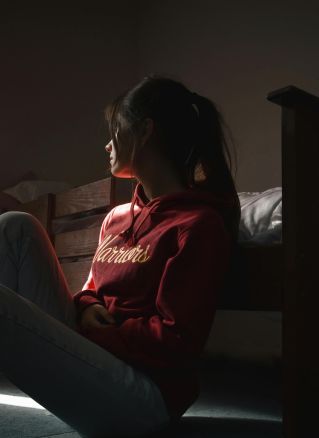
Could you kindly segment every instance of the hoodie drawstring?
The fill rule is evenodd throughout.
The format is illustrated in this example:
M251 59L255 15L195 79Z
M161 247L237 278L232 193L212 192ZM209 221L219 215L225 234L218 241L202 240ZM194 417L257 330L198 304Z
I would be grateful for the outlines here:
M134 207L136 202L137 196L137 187L136 185L133 198L131 203L130 212L131 219L130 224L126 229L119 234L120 236L124 237L124 242L128 244L130 246L134 246L136 243L136 234L139 229L150 213L155 204L151 206L149 210L148 215L146 215L135 231L135 233L133 228L136 220L142 212L142 210L138 213L135 216L134 211Z

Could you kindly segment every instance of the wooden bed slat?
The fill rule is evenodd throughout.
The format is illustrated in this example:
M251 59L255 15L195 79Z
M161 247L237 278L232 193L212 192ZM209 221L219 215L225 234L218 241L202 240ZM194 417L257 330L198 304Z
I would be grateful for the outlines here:
M229 310L282 311L282 283L283 275L282 244L267 246L245 246L239 245L232 264L226 278L225 285L219 298L218 309Z
M259 247L261 246L242 248L243 256L246 260L247 266L247 272L249 280L248 297L246 309L251 310L278 311L282 311L282 285L283 275L282 244L267 246Z
M73 295L76 291L81 291L83 286L86 281L90 271L91 264L91 260L84 260L86 261L69 262L61 263L61 266L67 281L69 287Z
M318 430L317 419L319 390L318 313L319 306L318 281L318 256L319 238L317 230L318 226L319 204L317 195L318 179L319 145L319 98L294 87L289 87L269 94L268 99L282 106L282 203L284 276L283 287L283 323L282 327L283 383L283 429L285 438L301 438L312 435L314 430Z
M79 230L86 229L94 228L101 225L103 221L107 214L107 210L104 213L87 215L79 218L75 218L65 217L53 219L51 222L52 228L52 233L56 235L62 233Z
M317 112L319 105L319 98L295 86L291 85L274 91L268 94L267 99L283 107L293 107L297 105L300 107L304 106L309 109L313 109Z
M98 243L99 237L100 227L94 227L94 228L72 231L64 233L57 234L55 237L55 247L58 258L67 257L71 257L92 255L95 253Z
M85 212L96 209L104 208L108 206L112 207L123 203L130 202L132 193L136 184L133 179L116 178L112 177L108 177L85 185L80 186L58 194L55 197L55 218L62 216Z
M106 178L101 180L77 187L61 193L56 194L55 201L55 217L58 217L91 210L104 207L111 204L111 178Z

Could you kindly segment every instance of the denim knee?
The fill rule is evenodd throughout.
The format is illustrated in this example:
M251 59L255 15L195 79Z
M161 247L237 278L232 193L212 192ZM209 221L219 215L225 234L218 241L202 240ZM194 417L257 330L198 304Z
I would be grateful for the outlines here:
M23 227L29 230L34 229L35 225L37 227L39 222L37 218L31 214L26 212L18 211L8 211L0 214L0 232L2 232L9 227L10 231L10 235L15 230L19 230Z

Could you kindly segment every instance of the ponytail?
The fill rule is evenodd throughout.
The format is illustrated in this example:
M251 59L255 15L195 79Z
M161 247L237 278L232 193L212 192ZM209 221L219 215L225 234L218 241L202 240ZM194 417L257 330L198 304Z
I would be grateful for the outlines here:
M225 199L229 200L229 206L221 211L226 226L230 232L234 242L238 241L238 234L241 212L240 202L232 175L232 161L225 135L226 130L232 140L231 134L221 114L212 101L205 97L194 92L188 94L191 104L196 107L198 118L198 135L187 159L184 163L188 177L188 184L195 189L210 191ZM235 153L236 163L236 171L237 169L237 158Z

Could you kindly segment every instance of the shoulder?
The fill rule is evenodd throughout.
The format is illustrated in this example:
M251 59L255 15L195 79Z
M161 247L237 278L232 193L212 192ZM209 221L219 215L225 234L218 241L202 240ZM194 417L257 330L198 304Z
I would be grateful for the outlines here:
M178 233L178 239L180 243L187 241L185 240L193 241L197 240L202 243L215 241L215 242L219 241L221 244L226 243L228 244L230 240L230 235L226 227L221 213L217 210L211 208L203 210L192 215L179 226Z
M115 220L124 216L128 216L127 215L130 211L131 203L127 203L123 204L120 204L114 207L110 210L109 211L105 217L103 222L106 224L110 222L111 220Z
M221 214L218 210L211 208L207 208L188 212L184 219L181 223L179 229L179 233L187 233L205 231L212 229L225 229L224 222L223 218Z

